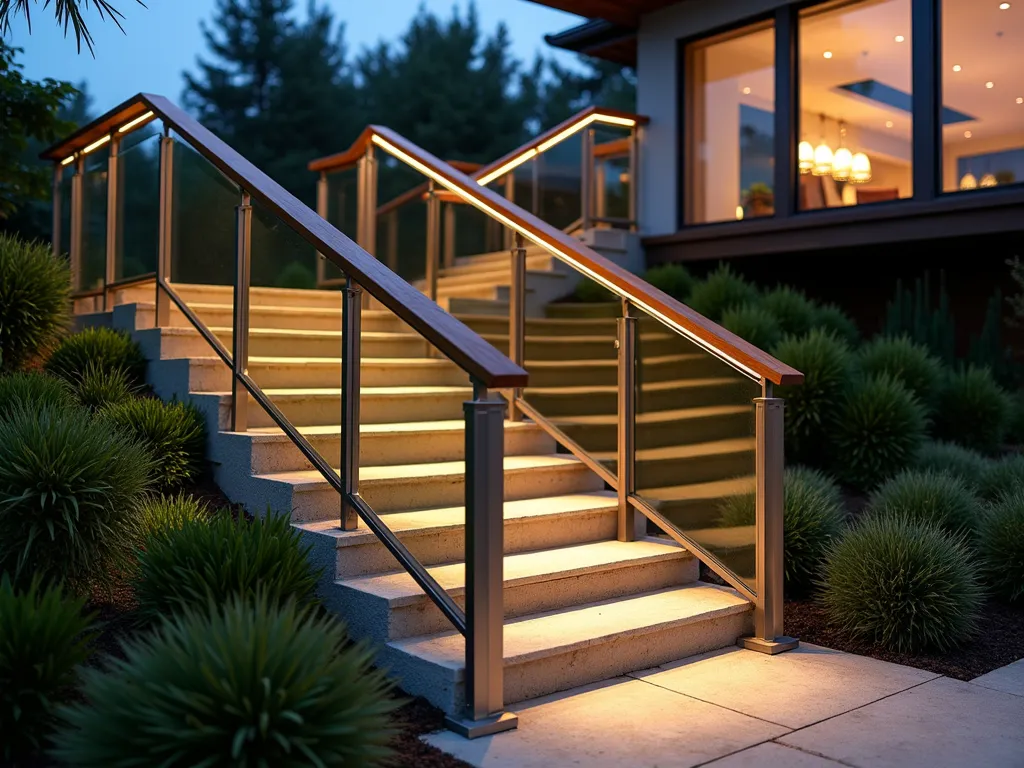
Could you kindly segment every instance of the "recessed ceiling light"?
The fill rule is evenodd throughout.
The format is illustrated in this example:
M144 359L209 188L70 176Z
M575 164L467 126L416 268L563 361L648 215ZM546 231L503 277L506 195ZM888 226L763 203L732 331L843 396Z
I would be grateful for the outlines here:
M894 39L895 39L895 42L900 43L904 42L906 38L902 35L896 35Z
M1019 97L1016 99L1016 103L1019 104L1024 104L1024 97Z
M1000 10L1006 10L1010 9L1011 6L1009 2L1004 2L999 5Z
M893 121L889 120L891 121L886 121L885 126L888 128L892 128L894 124Z
M744 87L742 90L743 94L747 95L751 93L751 88L749 87Z
M826 59L830 59L833 57L833 53L830 51L824 51L823 56Z
M961 65L957 64L953 66L953 71L956 72L960 72L962 68Z
M994 88L994 83L995 82L990 81L986 82L985 86L988 90Z
M968 130L964 132L964 137L967 138L971 138L972 136L972 132L969 130Z

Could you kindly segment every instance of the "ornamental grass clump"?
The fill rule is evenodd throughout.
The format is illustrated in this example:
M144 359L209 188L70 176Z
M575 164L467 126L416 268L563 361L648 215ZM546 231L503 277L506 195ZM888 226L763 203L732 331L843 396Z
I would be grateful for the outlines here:
M869 498L866 510L872 516L900 517L932 525L954 535L970 536L975 532L982 516L982 506L976 495L958 478L950 474L931 470L905 470L891 478L874 491Z
M211 512L205 504L194 497L181 493L173 496L165 495L152 496L146 499L139 505L138 512L139 522L144 536L167 530L177 530L188 524L210 522Z
M899 381L929 410L934 403L944 370L940 361L931 354L927 346L913 342L909 337L905 336L880 336L865 344L860 350L857 356L857 366L864 375L869 376L887 374Z
M939 441L926 441L915 455L914 467L919 470L945 473L961 480L966 487L976 492L980 491L981 484L992 463L976 451L951 443Z
M851 347L855 347L860 341L860 332L854 320L836 304L827 304L816 307L812 324L812 328L819 328L826 332L830 332L837 337L847 342Z
M978 491L983 498L990 501L994 501L1004 495L1014 493L1019 490L1024 490L1024 455L1013 454L989 462L978 483Z
M16 589L5 573L0 580L0 752L5 762L28 757L43 751L57 722L56 708L68 698L77 679L77 667L88 658L92 636L88 631L93 616L84 611L84 598L65 597L60 586L45 586L39 576L32 579L25 590Z
M45 365L47 371L62 378L73 386L80 380L90 366L106 371L117 369L125 371L133 388L143 386L145 379L146 361L138 344L125 332L103 327L95 327L86 329L65 338L50 356Z
M79 403L93 411L109 406L123 403L133 398L139 390L132 383L131 378L125 370L120 368L105 369L90 363L75 385L74 390Z
M758 295L757 288L735 272L726 264L721 266L704 280L696 283L691 291L688 304L694 310L710 320L718 322L726 311L732 308L756 302Z
M744 305L730 309L723 313L721 320L722 326L760 349L771 349L782 337L782 331L776 316L759 305Z
M187 608L201 608L211 601L219 605L236 596L253 597L260 589L267 600L278 603L293 599L302 604L314 603L319 572L312 569L308 560L309 545L304 545L299 531L291 526L289 515L269 513L251 522L225 514L216 516L211 520L195 519L183 520L181 526L165 526L149 533L139 559L136 594L143 612L154 618Z
M983 592L969 549L963 541L927 523L898 516L872 516L863 519L837 540L827 554L824 571L822 600L829 618L834 625L856 639L876 644L894 652L946 651L959 645L975 633Z
M977 549L984 568L985 582L994 593L1003 599L1013 602L1024 600L1024 489L1018 489L999 498L983 516L978 532Z
M47 408L60 408L73 406L75 401L71 388L60 379L40 372L17 372L0 376L0 420L4 419L11 411L21 407L33 410Z
M936 437L968 447L989 455L997 453L1009 426L1012 405L1007 393L998 385L988 368L969 366L947 374L938 389L934 419L934 432Z
M780 286L764 294L757 304L775 316L783 334L801 336L810 331L814 324L816 313L816 306L803 293L787 286Z
M266 766L275 768L382 765L390 756L388 745L393 736L390 715L402 701L392 697L384 672L371 667L372 655L364 644L349 645L338 621L290 601L282 605L264 597L248 600L235 597L224 603L184 611L125 644L122 658L109 658L105 669L85 669L83 692L86 702L62 710L67 726L55 736L55 757L78 768L133 768L140 765L191 768L197 766Z

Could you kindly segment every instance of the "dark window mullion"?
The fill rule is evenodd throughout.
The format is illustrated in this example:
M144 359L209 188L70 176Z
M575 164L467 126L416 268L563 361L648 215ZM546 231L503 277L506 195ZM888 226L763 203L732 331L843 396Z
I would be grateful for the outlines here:
M799 90L798 9L793 5L784 5L777 10L775 16L775 101L774 124L774 213L777 218L791 217L798 209L797 193L799 188L797 166L797 147L799 140Z
M913 110L912 147L913 198L917 200L932 200L938 195L940 176L941 130L939 117L941 101L941 75L940 0L912 0L912 106Z

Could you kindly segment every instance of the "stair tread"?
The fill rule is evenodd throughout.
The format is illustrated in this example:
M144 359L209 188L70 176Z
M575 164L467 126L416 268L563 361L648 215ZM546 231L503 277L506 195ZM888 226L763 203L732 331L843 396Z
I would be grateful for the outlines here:
M591 511L614 512L617 508L617 497L613 491L594 491L594 492L509 501L503 503L503 518L506 522L539 517L556 517ZM395 512L386 515L388 528L397 533L414 533L423 531L462 528L465 523L465 507L461 506L446 507ZM334 537L339 547L349 546L377 540L376 535L363 525L353 531L344 531L338 525L337 519L295 524L304 530Z
M654 539L643 539L632 542L602 541L503 556L503 575L505 587L572 577L610 568L621 568L640 563L669 559L688 559L692 555L677 545ZM429 600L422 589L406 571L394 572L340 580L336 583L388 600L391 607ZM447 592L460 595L465 589L465 563L459 562L427 567L428 571Z
M526 360L525 365L528 371L539 368L563 369L569 366L573 369L586 368L617 368L618 364L617 358L606 358L604 359L587 359L566 361L562 360ZM645 358L641 361L643 365L679 363L694 359L699 359L702 355L682 353L678 354L657 356ZM586 335L574 338L590 339ZM613 342L615 337L607 337L608 341Z
M390 395L399 396L422 395L463 394L471 396L472 388L468 386L434 385L415 385L411 386L361 387L360 391L363 396L368 394L381 396ZM315 388L300 388L272 388L262 390L269 397L311 397L340 396L341 391L340 387ZM212 391L201 393L229 398L232 394L228 391Z
M751 610L751 604L734 590L700 582L522 617L505 622L503 647L505 664L521 663L585 647L623 635L639 635L658 629L684 625ZM464 669L464 638L457 631L391 641L388 646L428 662L455 670Z
M638 490L637 495L655 501L675 501L716 499L726 496L754 493L756 478L752 475L740 477L692 484L685 484Z
M636 424L640 425L679 421L680 420L749 413L751 409L748 405L717 405L659 411L647 411L636 414ZM571 416L558 416L551 419L553 423L559 426L614 425L618 424L618 415L614 413Z
M736 383L737 379L729 377L703 377L699 378L677 379L644 383L640 386L641 391L663 391L704 386L727 386ZM596 385L582 385L547 387L527 387L526 392L527 401L530 394L579 395L607 393L618 393L618 384ZM565 365L575 361L562 362Z
M361 362L362 366L375 365L384 365L405 368L449 368L455 366L452 361L442 358L414 357L375 357L361 356ZM250 355L248 359L250 364L325 365L341 366L341 357L291 356L272 356ZM225 365L219 357L211 356L196 356L188 358L196 363Z
M421 433L460 432L464 430L465 420L438 420L436 421L380 423L376 424L360 423L360 435L368 435L403 433ZM279 428L275 426L249 428L247 434L259 441L290 441L289 437ZM296 426L297 431L304 436L340 435L341 426L338 424L328 425ZM528 421L515 422L506 420L504 426L505 430L523 431L541 429L536 425Z
M636 450L636 457L637 461L667 459L682 459L703 456L717 455L754 450L755 446L755 437L743 437L677 445L672 445ZM616 451L598 451L592 453L593 457L601 461L615 460L617 456Z
M710 548L714 551L726 549L735 549L748 548L754 546L756 534L756 525L744 525L742 526L734 526L687 530L686 535L703 546Z

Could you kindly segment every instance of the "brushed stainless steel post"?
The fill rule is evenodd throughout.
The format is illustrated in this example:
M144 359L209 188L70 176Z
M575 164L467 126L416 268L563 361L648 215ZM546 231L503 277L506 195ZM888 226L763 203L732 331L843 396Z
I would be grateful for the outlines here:
M769 654L776 654L797 647L797 639L784 636L783 615L783 538L784 534L783 513L784 431L784 400L772 396L771 382L763 382L763 397L754 399L756 415L756 597L754 616L754 637L740 639L743 647Z
M514 202L515 192L515 180L514 171L509 171L503 178L503 195L509 202ZM506 227L503 231L504 248L510 249L514 247L514 231Z
M116 281L116 266L118 231L119 224L118 219L118 175L120 138L114 133L109 142L109 147L107 181L107 208L104 283L103 299L104 303L104 311L110 311L112 307L112 297L107 286Z
M634 493L636 382L636 330L638 321L627 298L622 300L622 315L617 321L618 379L617 386L617 478L618 514L617 537L619 541L635 541L643 517L633 510L629 497Z
M70 255L71 281L73 292L85 288L81 283L83 262L83 191L85 164L85 156L78 156L75 162L75 174L72 180L71 199L70 236L69 249Z
M540 165L543 156L537 153L530 162L532 166L532 207L531 211L535 216L540 216L541 191L540 188Z
M581 225L583 230L590 229L593 215L593 169L594 161L593 150L595 133L593 129L589 128L583 131L581 145Z
M171 282L173 213L173 147L174 141L165 126L164 134L161 139L160 148L159 228L159 234L157 268L157 282L155 302L155 327L168 327L170 320L170 297L159 287L162 281Z
M631 129L629 148L629 162L628 217L630 221L630 231L637 232L639 227L638 216L639 183L639 165L640 157L641 127L637 125Z
M326 172L321 172L317 182L317 212L323 219L327 220L328 216L328 200L329 188ZM317 287L321 286L326 279L326 260L322 253L316 252L316 275Z
M377 225L377 213L378 197L377 193L378 177L378 170L373 145L368 145L364 159L365 165L365 183L366 187L365 212L366 217L365 232L365 242L360 244L372 255L376 255Z
M440 254L441 226L440 201L437 195L434 182L431 180L428 184L428 190L426 204L427 227L426 232L426 255L425 278L427 296L433 301L437 302L438 277Z
M511 273L509 303L509 358L522 368L524 366L525 348L525 293L526 271L526 250L523 236L515 232L514 245L511 251ZM521 421L524 415L518 407L518 401L522 396L523 392L521 388L513 388L509 398L509 419L513 421Z
M444 234L443 257L445 268L454 266L455 260L455 247L456 225L455 211L454 204L450 203L444 203Z
M594 204L595 218L599 220L604 219L607 215L607 164L603 159L595 161L594 174Z
M248 390L242 385L240 377L247 374L248 358L251 255L251 235L252 209L249 193L242 189L240 205L236 209L236 268L233 298L232 358L233 375L232 380L232 432L247 432Z
M503 594L503 424L505 405L501 399L491 399L487 388L474 381L474 400L464 404L466 473L465 493L466 543L466 710L463 718L449 716L445 721L449 727L469 739L517 727L517 716L503 711L503 635L504 617Z
M53 163L52 202L52 224L51 229L52 251L54 256L57 257L61 256L60 245L62 234L62 197L61 190L63 175L63 167L59 161Z
M344 489L342 496L340 527L345 530L355 530L358 524L358 513L349 498L358 495L359 480L360 422L360 354L362 297L363 289L348 276L343 294L342 325L341 384L341 456L340 467Z

